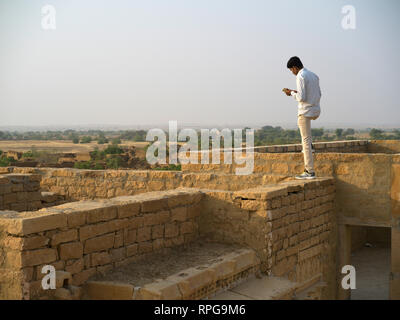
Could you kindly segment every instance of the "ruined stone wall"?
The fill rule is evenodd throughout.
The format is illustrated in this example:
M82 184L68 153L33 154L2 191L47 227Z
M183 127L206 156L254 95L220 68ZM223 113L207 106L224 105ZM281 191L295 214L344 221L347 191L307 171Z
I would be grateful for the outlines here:
M0 168L0 177L2 172L27 173L34 173L42 175L41 185L41 189L65 196L70 201L86 199L105 198L110 198L118 196L131 195L154 191L160 191L173 189L181 187L196 188L207 188L223 190L239 190L245 188L250 188L258 185L278 182L288 177L281 175L275 175L259 173L247 176L227 175L224 173L209 173L170 171L138 170L85 170L69 168L55 169L57 168L24 168L8 167L6 168Z
M26 211L35 210L42 208L40 185L41 175L35 174L21 174L15 173L13 174L6 174L0 175L0 210Z
M374 153L380 153L393 154L400 153L400 140L370 140L367 146L367 151L365 152Z
M388 227L392 225L392 210L400 210L399 200L400 172L400 155L381 154L323 153L315 153L314 159L316 174L320 177L333 177L336 181L338 212L340 223L352 225L364 225ZM283 180L303 171L303 155L298 153L264 154L254 153L254 174L261 174ZM230 174L234 174L237 165L188 164L182 166L183 172L204 172L213 173L222 172Z
M195 190L179 190L93 201L82 201L65 204L32 212L19 212L6 211L0 212L0 299L33 299L52 293L41 288L42 265L52 264L57 270L70 274L72 285L78 288L91 276L143 257L147 254L194 240L198 234L198 217L200 213L200 204L203 194Z
M324 280L327 284L323 294L324 298L334 299L336 294L336 217L334 209L335 188L333 179L328 178L302 182L294 181L281 183L274 186L268 186L234 192L218 191L209 190L204 200L203 211L200 217L200 234L205 234L217 241L247 245L256 251L261 261L261 269L268 274L281 277L285 277L306 287L317 281Z
M317 152L328 153L336 152L345 153L364 153L368 151L369 140L348 140L346 141L319 142L314 142L313 145ZM256 147L255 150L256 152L265 153L275 153L298 152L302 151L302 144L289 144L287 145L277 145L262 147Z
M393 156L392 169L391 182L392 186L391 188L390 195L392 207L392 220L391 243L391 256L390 295L391 299L400 299L400 155L395 155L397 156Z
M179 187L190 187L234 191L291 179L295 175L303 170L303 155L299 153L254 153L254 173L246 176L235 175L236 164L220 164L194 164L182 165L182 172L119 170L102 170L98 171L71 169L31 168L7 168L2 170L13 170L13 172L25 172L29 170L42 175L41 185L42 189L65 195L68 200L75 200L93 198L109 198L122 195L129 195L152 191L173 189ZM400 155L379 154L325 153L316 153L315 158L315 167L317 176L326 177L334 177L336 181L338 204L338 215L342 224L379 226L388 227L392 226L392 210L400 210L398 191L400 183Z

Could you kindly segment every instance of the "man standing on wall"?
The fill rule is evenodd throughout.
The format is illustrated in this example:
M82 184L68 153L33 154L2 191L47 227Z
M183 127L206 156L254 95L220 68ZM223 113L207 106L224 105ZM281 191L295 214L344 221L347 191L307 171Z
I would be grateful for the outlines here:
M319 84L319 77L314 73L303 67L301 60L296 56L289 59L287 66L296 77L297 90L291 90L287 88L283 89L287 96L293 96L296 101L298 101L298 126L300 130L302 141L302 145L304 157L305 169L303 173L294 177L297 179L314 179L315 175L312 151L311 120L316 120L320 114L320 104L321 92Z

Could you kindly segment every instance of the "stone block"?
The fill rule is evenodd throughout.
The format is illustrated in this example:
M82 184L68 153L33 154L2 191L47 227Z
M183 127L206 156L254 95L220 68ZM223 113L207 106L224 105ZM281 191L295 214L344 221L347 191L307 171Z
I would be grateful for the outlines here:
M113 206L105 206L107 207L100 208L94 209L96 210L91 210L87 212L87 223L94 223L106 221L113 219L117 217L117 207Z
M61 288L69 286L72 282L72 277L71 273L63 271L56 271L56 288Z
M118 217L121 218L125 218L135 216L139 214L141 205L140 202L133 202L135 203L131 203L118 206Z
M59 246L59 250L61 260L77 259L82 258L83 252L83 247L82 243L78 242L72 242L68 243L64 243Z
M139 242L151 240L151 227L144 227L137 229L137 242Z
M21 254L21 267L33 266L43 264L49 263L53 262L57 260L57 253L55 249L52 249L47 248L43 249L39 249L35 250L23 251ZM17 264L14 266L18 268Z
M57 246L58 244L68 242L73 241L78 239L78 232L76 229L72 229L70 230L59 232L57 233L52 236L51 245L53 246Z
M73 275L74 274L81 272L84 268L85 267L83 258L79 258L81 259L72 260L68 260L66 265L65 270Z
M138 300L181 300L182 296L176 282L165 280L159 280L152 283L146 285L140 289L138 294L136 298Z
M110 281L88 281L85 285L84 290L90 300L133 300L134 288L131 284L121 283Z
M170 238L175 237L179 235L179 226L175 223L170 223L165 225L165 236L166 238Z
M151 234L152 239L164 238L164 225L156 225L151 228Z
M187 218L187 207L178 207L171 209L171 221L177 221L182 222L186 220Z
M111 256L108 252L104 251L102 252L96 252L91 254L91 266L93 267L95 266L108 264L112 262Z
M67 225L67 220L65 215L60 213L56 213L42 214L38 215L37 212L24 212L13 223L9 225L8 232L12 234L21 235L26 235L54 229L66 227Z
M95 274L96 274L96 268L91 268L82 271L72 276L73 280L73 285L77 286L81 286L84 283L92 276Z
M94 252L106 250L112 248L114 244L114 234L112 233L90 239L85 241L84 248L84 252L85 254Z

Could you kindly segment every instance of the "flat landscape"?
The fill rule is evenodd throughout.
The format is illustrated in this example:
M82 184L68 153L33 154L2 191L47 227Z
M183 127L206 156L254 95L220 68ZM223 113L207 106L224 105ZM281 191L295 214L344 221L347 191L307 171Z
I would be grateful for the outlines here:
M8 140L0 141L0 150L5 151L16 151L25 152L34 149L40 151L47 151L57 153L86 153L92 151L97 147L101 150L107 147L107 145L102 145L97 143L97 140L90 143L80 144L75 144L71 141L65 140L15 140L10 141ZM128 141L122 140L120 146L134 146L138 148L144 148L148 142L138 142Z

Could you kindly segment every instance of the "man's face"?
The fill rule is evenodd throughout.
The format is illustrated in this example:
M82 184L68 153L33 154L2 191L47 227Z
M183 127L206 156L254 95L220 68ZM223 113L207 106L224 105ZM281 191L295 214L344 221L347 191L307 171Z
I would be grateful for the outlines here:
M293 73L296 77L299 71L299 68L297 67L291 67L293 68L289 68L292 73Z

